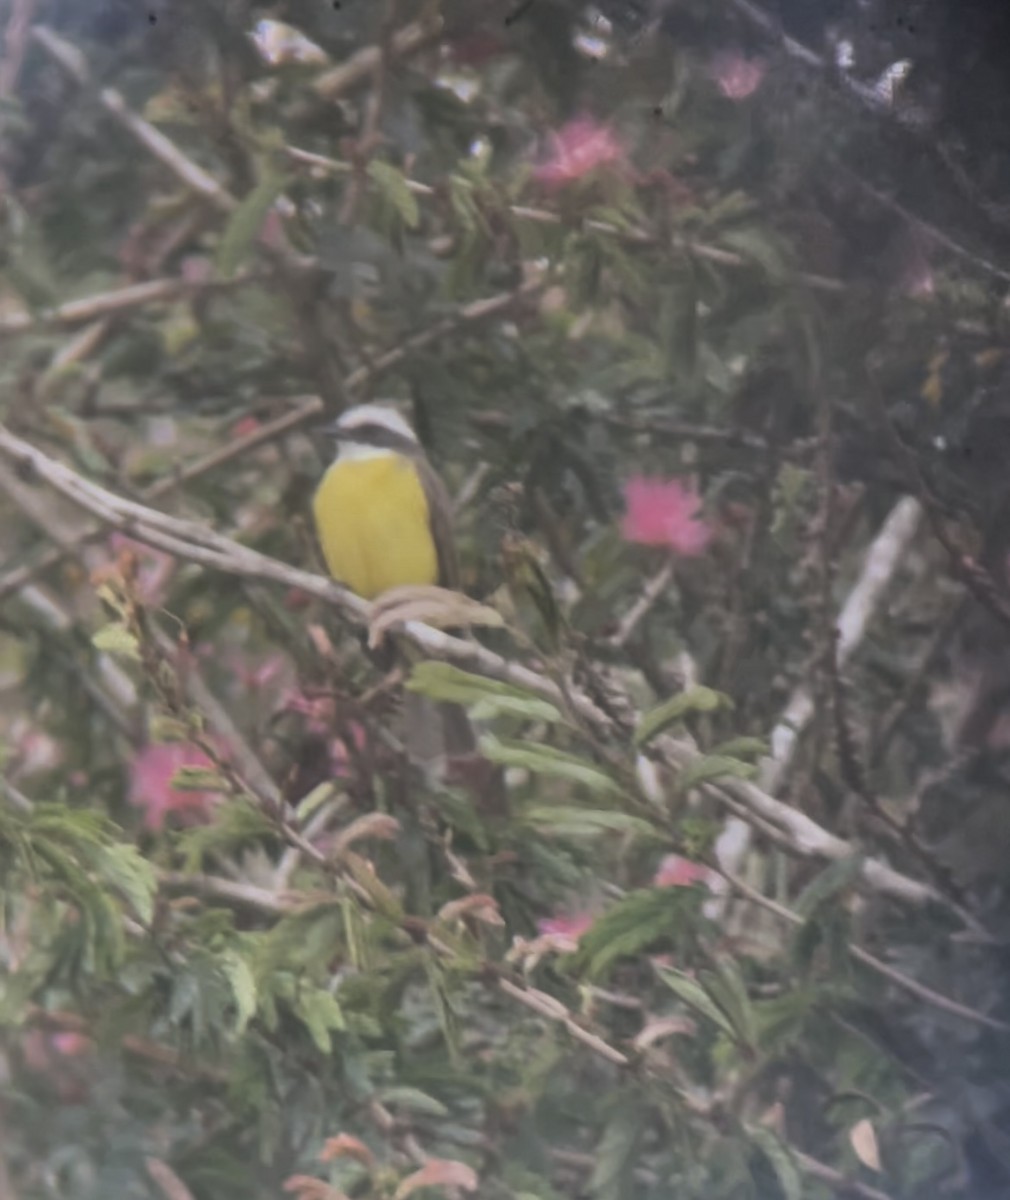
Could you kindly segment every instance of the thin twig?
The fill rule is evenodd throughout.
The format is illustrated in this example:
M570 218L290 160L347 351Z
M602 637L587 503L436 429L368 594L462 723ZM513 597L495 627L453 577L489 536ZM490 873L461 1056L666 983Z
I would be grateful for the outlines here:
M666 590L673 577L674 569L674 562L672 556L664 565L645 585L639 598L622 618L615 633L608 640L608 646L618 650L624 647L640 623L655 605Z
M9 315L0 319L0 336L32 332L50 327L69 328L107 316L133 310L147 304L171 302L203 292L229 289L260 278L248 272L240 272L228 279L212 279L199 282L172 278L150 280L67 302L51 309Z
M528 1008L549 1019L559 1022L576 1039L613 1064L628 1067L631 1060L620 1051L596 1035L585 1029L576 1022L563 1004L547 994L536 989L518 986L507 979L499 978L497 982L500 990Z

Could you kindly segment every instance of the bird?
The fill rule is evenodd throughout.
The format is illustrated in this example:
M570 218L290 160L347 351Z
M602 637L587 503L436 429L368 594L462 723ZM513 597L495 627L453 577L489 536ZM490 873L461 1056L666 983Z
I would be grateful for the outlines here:
M452 519L452 503L443 481L432 466L412 426L397 409L385 403L363 403L345 410L335 421L323 427L323 433L336 439L336 455L319 482L312 505L319 546L331 576L364 600L374 601L394 588L436 586L458 592L459 574ZM410 691L405 696L405 742L408 758L430 778L439 778L447 759L474 755L478 743L465 711L455 704L437 703Z

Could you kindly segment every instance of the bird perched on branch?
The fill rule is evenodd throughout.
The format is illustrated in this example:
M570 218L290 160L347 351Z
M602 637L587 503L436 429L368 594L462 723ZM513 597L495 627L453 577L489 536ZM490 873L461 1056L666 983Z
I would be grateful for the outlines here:
M331 575L365 600L374 601L397 591L427 593L436 588L458 590L459 578L452 523L452 504L444 484L431 465L411 425L394 407L370 402L349 409L323 431L336 439L337 455L320 482L312 506L322 552ZM442 775L446 760L474 755L477 740L465 711L455 704L434 703L426 697L409 691L405 696L406 724L405 742L410 760L429 775Z

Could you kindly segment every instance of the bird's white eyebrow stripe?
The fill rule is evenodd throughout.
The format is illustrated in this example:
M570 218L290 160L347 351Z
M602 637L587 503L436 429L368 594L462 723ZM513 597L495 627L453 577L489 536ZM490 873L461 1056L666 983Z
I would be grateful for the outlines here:
M350 441L355 431L377 426L416 445L417 437L407 420L396 410L381 404L366 403L347 410L337 420L337 436L347 434Z

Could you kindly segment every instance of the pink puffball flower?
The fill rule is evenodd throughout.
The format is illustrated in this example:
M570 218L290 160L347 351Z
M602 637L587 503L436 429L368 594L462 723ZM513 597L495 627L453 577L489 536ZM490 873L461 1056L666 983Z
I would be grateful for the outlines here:
M745 99L754 93L760 85L767 71L767 65L762 59L752 59L737 51L719 53L712 59L709 69L709 73L722 95L731 100L736 101Z
M206 821L214 804L221 798L219 792L182 790L171 786L176 772L185 767L212 769L214 765L208 756L199 748L189 744L180 743L152 743L141 749L132 761L129 802L144 811L144 828L156 832L162 829L169 814L176 813L184 824L194 824Z
M538 921L537 928L540 935L553 941L558 949L568 952L574 952L581 938L591 927L595 919L593 915L588 913L578 913L569 915L560 915Z
M652 881L653 887L684 887L699 883L709 886L714 873L707 867L676 854L670 854L662 859Z
M553 188L562 187L584 177L596 169L604 166L621 167L626 163L626 149L611 129L589 117L579 117L567 123L558 130L550 134L550 151L546 159L534 168L533 174L535 179Z
M695 491L678 480L661 480L638 476L630 478L624 487L625 513L622 525L622 535L627 541L647 545L663 546L683 556L696 556L704 551L712 537L712 527L698 516L700 498Z

